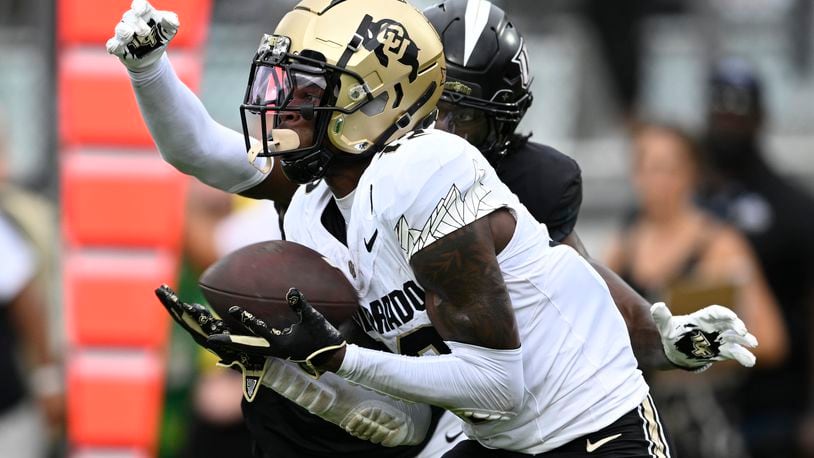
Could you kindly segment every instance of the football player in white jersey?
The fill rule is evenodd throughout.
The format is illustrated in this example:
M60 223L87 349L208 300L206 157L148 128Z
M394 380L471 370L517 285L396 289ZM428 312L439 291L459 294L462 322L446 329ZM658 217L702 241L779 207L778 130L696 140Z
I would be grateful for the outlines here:
M316 249L345 271L361 298L357 325L395 354L351 345L293 288L288 302L302 319L283 330L272 329L237 306L231 311L263 342L247 346L246 337L228 333L211 336L209 340L241 350L298 361L316 377L329 370L350 381L396 398L443 407L467 421L465 432L473 441L461 443L449 455L469 456L496 448L529 454L548 452L594 433L612 437L626 448L636 445L643 454L650 446L669 455L657 415L653 414L655 438L642 435L648 420L618 423L625 416L636 419L639 410L652 407L622 319L600 277L569 247L549 247L547 232L498 178L480 152L460 137L438 131L420 131L431 124L444 82L444 58L439 37L418 10L401 1L305 1L282 19L273 35L264 36L254 60L242 112L246 145L260 170L276 155L290 180L303 184L322 182L298 190L286 215L286 237ZM321 222L334 206L342 217L335 231Z
M310 129L307 121L322 123L323 127L329 120L335 132L340 138L346 133L359 135L360 128L358 123L360 116L356 117L357 124L353 124L353 115L356 110L360 111L369 117L380 115L385 112L393 112L387 109L390 104L396 107L408 108L401 113L410 113L410 116L400 115L394 122L395 129L390 137L384 137L380 140L385 140L402 136L407 132L413 129L421 119L414 119L419 117L415 112L411 113L409 109L411 105L407 107L400 103L398 104L400 98L409 100L411 96L415 102L422 101L423 92L420 96L413 91L405 91L405 87L410 88L406 81L400 89L395 86L388 86L390 89L383 92L379 90L387 84L379 83L382 86L371 85L366 81L358 75L351 75L351 80L356 80L357 84L343 87L343 91L333 94L331 91L339 89L342 85L337 85L335 81L330 81L335 75L325 69L329 68L323 64L326 64L324 54L321 59L315 54L301 52L299 55L313 61L300 60L299 67L292 65L282 71L285 65L266 65L260 64L258 67L260 72L255 72L253 74L256 80L258 79L262 82L254 88L256 89L247 95L247 102L244 112L249 116L258 113L262 114L264 111L284 113L279 119L278 124L274 124L274 116L267 117L264 115L260 118L264 120L271 118L271 124L269 128L255 133L257 137L263 137L265 141L259 144L263 151L259 156L262 157L267 154L283 154L282 161L283 169L292 177L301 181L312 181L320 173L327 172L331 172L329 164L333 167L333 171L338 173L331 174L338 180L341 186L346 179L344 171L355 169L360 173L365 167L365 153L370 151L362 151L365 149L359 146L366 142L370 142L369 148L376 149L389 150L387 154L394 157L397 156L395 149L396 145L390 144L385 147L386 141L378 142L379 138L372 137L366 140L356 140L355 144L351 138L350 142L347 138L341 139L347 144L352 142L352 153L359 153L355 159L362 158L361 162L355 160L356 164L346 164L336 167L335 162L340 160L327 154L325 149L320 148L324 141L319 139L319 135L325 135L325 131L320 129ZM189 142L189 138L185 139L186 143L181 145L160 145L162 153L173 151L181 151L181 153L167 158L181 169L196 175L204 181L219 187L228 189L233 192L240 192L256 196L267 195L280 195L273 192L273 186L279 187L281 184L273 179L273 175L268 178L245 167L241 167L236 163L227 163L227 170L219 169L212 164L222 160L223 156L217 157L217 153L210 155L198 155L192 160L187 160L187 157L183 157L184 153L188 153L197 154L201 148L200 143L196 142L199 138L193 137L192 142ZM413 340L413 349L420 350L425 347L416 346L419 341L425 343L426 333L427 328L418 327L418 331L413 332L410 336L417 337L421 336L423 339L404 339L397 335L387 336L387 333L398 327L404 327L403 318L410 316L409 309L406 304L415 304L413 314L420 308L426 308L427 304L421 304L425 299L421 296L425 293L417 286L415 282L411 283L405 282L399 290L394 289L388 292L376 300L370 302L367 314L363 313L360 316L360 324L372 334L376 335L390 343L391 347L395 344L399 350L404 350L408 344L407 340ZM358 43L349 42L345 49L350 49L354 48L354 54L360 50L359 46L363 44L367 54L376 56L376 60L382 65L382 61L387 62L391 60L399 63L394 65L401 65L407 68L406 76L402 74L402 79L411 80L417 80L421 77L431 74L429 67L420 64L416 61L419 51L423 49L419 46L417 51L411 48L409 43L413 41L409 35L405 35L404 24L391 24L392 17L384 13L380 18L371 18L367 26L371 28L363 31L359 35ZM139 87L139 85L145 86L150 83L162 77L159 73L154 71L150 72L146 71L138 72L139 68L144 64L142 70L151 65L163 65L162 73L171 73L171 69L167 70L168 66L165 59L162 64L156 64L156 60L161 56L166 40L162 43L159 41L161 49L157 49L152 53L155 58L151 60L153 61L146 64L142 57L136 58L134 53L130 55L124 50L132 38L133 33L131 28L129 37L125 27L121 27L122 31L117 28L117 36L109 45L109 49L113 52L121 56L125 62L131 64L131 75L134 80L134 86ZM418 253L417 256L421 257L421 253L431 248L440 246L438 241L433 238L437 236L428 237L439 227L428 227L426 231L423 231L411 226L415 224L407 219L409 211L402 212L403 218L399 218L397 226L399 230L398 242L403 248L401 256L406 259L414 254ZM334 200L332 196L326 193L327 186L323 183L315 187L311 187L310 192L315 196L319 194L320 198L314 197L299 199L314 204L312 203L320 201L324 197L328 197L325 209L336 208L340 216L343 209L347 210L349 204L348 199L338 199ZM520 218L516 213L519 209L515 209L516 203L506 196L500 196L501 192L494 192L490 189L489 194L494 194L505 198L492 205L496 208L505 207L512 209L512 216L508 216L506 210L493 210L487 213L496 215L485 218L481 218L477 221L484 219L498 219L498 221L509 222L515 223L515 217ZM375 242L377 237L379 237L379 227L371 226L376 228L371 234L366 237L359 233L354 234L352 230L347 233L349 237L347 241L351 246L354 241L349 238L354 235L361 237L361 245L360 240L356 240L356 248L361 248L363 245L366 251L369 245L371 251L376 249ZM423 144L430 138L434 139L430 142L443 150L446 146L439 144L450 140L437 140L435 135L425 135L417 134L410 138L398 143L398 148L407 148L411 141L415 145L427 146ZM331 113L332 108L323 106L327 100L333 97L340 98L344 97L346 102L343 109L349 111L355 108L354 112L346 113L342 113L338 116L333 116L338 113ZM141 93L137 90L143 110L148 111L161 112L161 107L155 106L156 100L150 100L149 94L144 98L145 93ZM153 133L156 138L168 138L166 133L162 134L162 129L168 129L172 127L171 125L163 126L153 121L157 118L153 117L151 122L150 117L145 115ZM449 196L445 195L437 196L437 200L447 197L452 197L444 201L447 202L442 210L440 207L432 207L441 211L461 211L460 209L456 209L454 204L456 195L453 191ZM478 195L478 191L468 195L466 190L478 189L482 189L481 185L476 186L472 182L467 188L464 183L455 183L459 187L458 192L461 193L461 198L466 202L465 196ZM460 225L462 221L467 223L467 217L477 216L483 216L476 210L465 206L460 216L464 218L457 221L456 224ZM418 211L416 218L422 219L426 216L428 219L432 219L442 225L449 224L442 218L440 219L422 214L421 212L433 214L432 210L428 207ZM478 162L474 160L471 165L472 171L469 172L478 175L483 171L483 179L487 178L489 167L479 167ZM234 140L234 135L221 129L223 131L216 146L224 146ZM266 41L267 52L274 54L274 49L281 49L275 47L282 46L280 42L286 40L273 39ZM448 234L443 231L451 229L442 229L440 233L442 236L439 240L452 240L457 232L456 227L452 225L452 233ZM352 263L352 259L347 259L351 261L348 265L347 272L351 278L356 270L362 268L368 269L372 266L356 266ZM284 151L284 147L287 141L292 142L294 137L299 144L297 151ZM329 11L343 2L335 2L321 6L325 8L325 13L331 16L336 14ZM172 28L171 20L163 20L167 18L163 18L158 22L158 27L165 26ZM303 243L308 243L304 240L312 235L316 241L320 238L320 234L308 234L306 233L301 235ZM407 177L403 175L404 171L402 169L396 177L392 180L391 188L400 189L392 185L396 182L395 178L400 178L406 180ZM318 2L307 2L307 6L299 11L307 11L308 7L319 9ZM446 169L452 170L452 174L465 174L464 169L457 169L451 166ZM347 68L354 68L359 67L358 61L355 65L353 55ZM423 323L420 319L415 318L415 322L408 326L412 328ZM368 127L375 130L379 126L375 123L366 122L368 125L362 127ZM295 86L301 89L310 88L297 95L296 90L291 91ZM396 164L397 168L409 168L410 164ZM379 287L383 292L386 287L367 285L373 288L374 292ZM139 10L142 14L146 14L144 10L135 7L137 2L134 2L134 6L133 10ZM335 139L331 138L327 144L336 146ZM270 143L276 147L278 151L272 151L268 146ZM421 163L420 171L424 171L423 167L432 162ZM309 187L305 187L300 193L308 194ZM365 197L371 197L378 194L370 191ZM306 206L300 209L301 212L306 212L311 210ZM268 72L264 75L260 73L273 67L273 72ZM387 186L381 196L387 199ZM436 342L438 349L442 349L443 342ZM264 104L264 108L257 105L258 98ZM309 51L314 51L319 52L319 46L315 46ZM416 172L416 179L421 180L421 173ZM288 96L300 98L294 99L297 103L291 103L292 101ZM252 126L251 122L247 121L246 125L249 130ZM451 162L459 165L462 161L459 159ZM276 134L276 139L274 129L277 127L282 128ZM363 131L361 135L362 138L371 132L365 132L361 129ZM455 149L454 143L449 146L450 151ZM387 227L388 233L393 233L393 228ZM322 217L323 216L330 211L323 209ZM379 245L380 247L385 238L381 237ZM296 136L292 137L290 131L296 132ZM466 342L467 338L465 336L459 339ZM396 52L392 56L386 50ZM427 180L434 182L437 176L433 176L431 180ZM280 167L276 167L271 170L276 170L279 172ZM426 202L415 207L426 206ZM335 63L338 64L341 60L336 58ZM330 87L332 89L326 93L325 89ZM471 150L469 153L461 152L459 154L471 154ZM359 202L358 195L354 202ZM344 259L350 258L346 253ZM426 105L428 101L423 101L422 104ZM140 14L138 13L131 13L130 19L132 19L132 14ZM255 146L254 153L259 150ZM223 149L231 151L231 147ZM405 153L399 155L399 157L404 157ZM373 208L373 204L371 200L371 212ZM319 210L319 202L315 209ZM289 86L288 93L286 87L287 83ZM404 264L398 268L404 269ZM318 250L323 247L315 246ZM356 33L352 36L356 40ZM379 131L380 137L384 134ZM423 137L429 137L422 140L420 139ZM469 224L464 224L464 227L469 226ZM338 259L343 259L340 254ZM467 216L467 210L471 213ZM275 110L274 104L278 105ZM216 175L215 171L221 172ZM135 75L138 73L142 73L142 75ZM441 191L435 189L436 193ZM149 24L145 20L145 25ZM381 96L386 93L386 97ZM410 184L405 181L405 185ZM448 191L452 192L452 187ZM432 192L428 194L432 197ZM421 315L426 317L426 313ZM328 117L323 116L327 113ZM361 22L359 29L361 31ZM137 35L140 32L136 30ZM147 33L142 30L141 33ZM268 81L274 81L272 84ZM384 101L381 99L390 99ZM492 183L494 186L498 183ZM428 193L419 193L423 195ZM128 25L124 21L123 24ZM334 160L334 164L330 163ZM394 164L391 160L390 164ZM410 185L409 189L413 189ZM402 203L410 203L406 201ZM520 222L519 218L516 222ZM378 306L375 302L379 302ZM474 411L471 415L475 415ZM174 94L167 94L171 96ZM426 112L421 115L429 113ZM286 127L288 131L284 130ZM383 164L387 162L380 162ZM236 181L234 177L238 178ZM359 280L363 282L366 280ZM145 5L146 3L140 2ZM314 215L318 217L322 216ZM463 229L459 227L457 229Z
M568 246L550 246L548 233L506 187L480 152L461 137L435 130L420 130L432 123L444 82L444 57L439 36L419 11L402 1L305 1L282 19L273 35L264 36L253 62L246 96L241 109L247 149L259 158L278 156L285 174L293 181L315 185L298 189L286 214L285 231L288 238L318 250L346 273L360 296L359 327L391 351L372 350L350 344L293 288L287 297L301 319L285 329L272 329L237 306L231 311L261 342L247 346L247 336L224 332L209 339L242 351L289 359L301 364L317 377L328 370L347 380L398 399L443 407L464 419L466 440L447 454L451 456L489 455L492 448L533 455L552 451L576 441L600 444L604 456L635 447L641 455L652 449L669 456L664 434L631 348L625 325L602 279ZM325 224L335 207L336 224ZM648 408L650 420L639 417Z

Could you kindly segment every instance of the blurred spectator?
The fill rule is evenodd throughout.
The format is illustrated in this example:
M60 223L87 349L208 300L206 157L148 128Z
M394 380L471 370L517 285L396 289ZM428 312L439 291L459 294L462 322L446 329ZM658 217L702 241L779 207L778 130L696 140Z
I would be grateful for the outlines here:
M643 88L653 84L646 79L647 74L652 73L653 57L648 55L654 45L646 40L653 35L652 28L649 23L654 16L670 16L679 17L685 15L691 10L688 3L681 0L623 0L610 2L601 0L587 0L580 3L582 13L590 28L591 46L600 52L602 74L606 75L608 88L611 96L628 128L635 128L636 117L643 109L641 97ZM587 106L594 107L597 101L591 100Z
M588 0L585 5L586 18L593 25L596 35L595 43L601 51L608 69L613 91L626 120L630 121L635 113L640 89L642 52L642 24L646 11L647 2L640 0L628 0L611 2L600 0Z
M678 129L660 125L644 125L638 130L634 140L633 181L639 202L638 211L609 248L607 264L650 301L665 300L675 313L689 313L703 306L715 303L734 308L761 344L754 350L759 368L779 365L786 353L786 335L779 309L746 240L735 230L697 206L693 200L700 168L697 148L691 138ZM649 380L666 421L670 425L678 456L707 457L743 456L743 443L716 399L711 378L685 374L654 374ZM712 372L731 372L719 383L732 383L733 366L725 366Z
M216 357L190 341L183 331L173 337L173 346L183 346L178 357L196 360L196 378L188 384L176 384L171 389L173 409L165 414L176 418L177 425L169 430L186 429L179 444L172 444L170 438L163 441L162 456L177 456L193 458L251 457L252 439L244 423L241 410L242 380L239 372L216 366ZM234 196L204 185L196 180L191 180L188 197L184 241L185 260L178 294L204 304L204 299L197 286L197 279L204 270L222 256L251 243L281 238L276 210L272 201L252 201ZM178 399L190 397L188 403Z
M705 147L713 172L705 187L704 202L710 209L745 233L753 247L780 305L790 335L790 358L779 368L759 368L751 373L741 395L741 404L745 410L743 426L753 456L799 456L801 452L801 422L807 408L811 419L813 397L811 392L814 381L811 376L814 338L811 331L814 301L814 200L799 187L777 173L765 160L762 153L762 130L765 114L761 82L753 68L743 60L729 58L721 61L714 67L709 82L708 119ZM814 456L814 445L810 445L806 456Z
M48 231L56 227L54 209L42 199L14 187L8 182L5 146L9 143L0 124L0 255L3 259L0 263L0 456L41 458L51 451L49 447L58 445L56 440L62 438L64 414L64 385L59 360L49 339L50 326L44 297L48 296L46 289L46 267L53 252L55 234Z

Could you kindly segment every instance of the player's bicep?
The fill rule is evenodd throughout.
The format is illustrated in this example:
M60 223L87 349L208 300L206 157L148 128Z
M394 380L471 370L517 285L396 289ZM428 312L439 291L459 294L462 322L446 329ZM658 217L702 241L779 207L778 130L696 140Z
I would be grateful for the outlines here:
M495 241L489 217L483 217L448 234L420 250L411 257L410 263L417 279L427 291L427 311L433 324L443 339L496 349L516 349L520 344L516 321L510 300L496 256Z

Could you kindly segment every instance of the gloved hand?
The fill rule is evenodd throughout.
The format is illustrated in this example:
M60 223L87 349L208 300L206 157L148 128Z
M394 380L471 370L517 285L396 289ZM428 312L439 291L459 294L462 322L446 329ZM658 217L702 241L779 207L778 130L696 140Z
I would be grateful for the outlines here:
M270 328L261 320L237 306L230 308L229 313L245 327L246 335L223 333L210 336L208 341L250 354L278 357L296 362L313 377L318 378L323 372L317 367L326 361L329 356L346 345L341 333L328 322L323 315L313 308L296 288L290 288L286 297L290 308L300 317L297 322L283 329Z
M124 13L121 21L116 25L114 36L107 41L106 46L107 52L117 56L128 69L135 71L143 70L158 60L164 52L168 43L176 34L180 24L178 17L174 12L157 10L145 0L133 0L130 9Z
M224 333L228 333L228 329L222 320L215 318L206 307L199 304L191 304L181 301L173 290L166 285L161 285L155 292L157 297L173 319L183 328L187 331L198 344L216 355L219 359L218 365L234 368L242 373L244 397L250 402L254 400L261 380L267 369L265 357L245 353L207 340L210 335Z
M753 348L758 345L757 339L749 333L743 321L730 309L717 305L711 305L688 315L673 316L665 303L659 302L651 306L651 313L659 331L665 353L671 363L682 369L699 372L708 368L712 362L733 359L747 367L753 367L757 358L746 348Z

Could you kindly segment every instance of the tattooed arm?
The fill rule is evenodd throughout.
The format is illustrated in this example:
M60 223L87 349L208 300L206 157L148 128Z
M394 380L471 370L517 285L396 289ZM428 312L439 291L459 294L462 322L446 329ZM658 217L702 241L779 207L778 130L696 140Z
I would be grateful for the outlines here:
M427 290L427 313L452 354L429 357L414 357L395 355L350 345L337 352L325 368L349 380L397 398L437 405L474 420L509 419L516 415L522 404L524 390L522 356L516 320L495 254L508 244L514 229L514 219L506 210L498 210L487 217L481 218L441 238L412 256L411 265L418 279Z
M520 344L516 321L496 256L508 242L514 230L514 220L507 210L499 210L455 231L420 251L411 258L411 265L417 279L427 292L427 310L434 326L443 339L496 349L518 348Z

